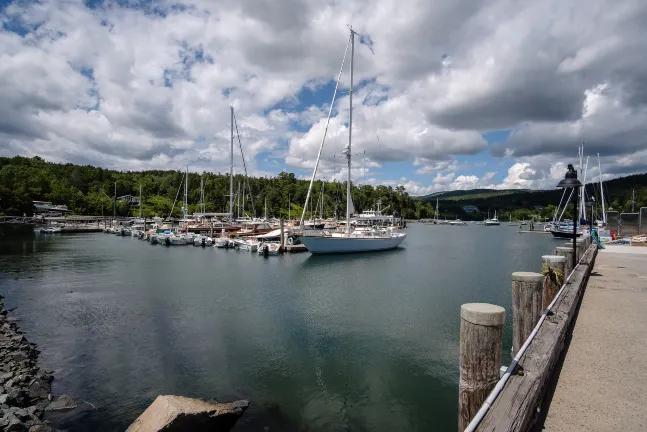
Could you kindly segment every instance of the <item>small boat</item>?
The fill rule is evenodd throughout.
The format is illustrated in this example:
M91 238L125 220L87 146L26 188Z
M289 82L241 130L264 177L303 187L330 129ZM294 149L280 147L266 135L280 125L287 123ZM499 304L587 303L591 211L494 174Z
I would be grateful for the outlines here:
M280 249L280 245L279 243L271 242L264 242L266 243L261 243L259 247L258 248L257 252L259 255L270 256L275 256L279 254Z
M562 228L552 228L554 229L550 229L551 234L556 238L558 238L573 239L574 237L572 229L570 230ZM582 233L578 231L575 236L578 237L582 236Z
M450 225L452 226L467 225L467 222L465 222L459 219L455 219L454 221L450 221L449 224Z
M196 246L202 246L204 247L213 245L212 244L212 239L209 237L205 235L198 235L194 237L193 241L193 245Z
M495 213L494 217L490 219L489 217L484 221L484 225L487 226L496 226L500 225L500 223L497 217L496 210Z
M257 252L258 248L260 244L258 241L252 240L236 240L234 241L239 250L244 251Z
M41 233L46 234L55 234L60 233L62 232L62 228L58 227L47 227L49 228L44 228L40 230Z

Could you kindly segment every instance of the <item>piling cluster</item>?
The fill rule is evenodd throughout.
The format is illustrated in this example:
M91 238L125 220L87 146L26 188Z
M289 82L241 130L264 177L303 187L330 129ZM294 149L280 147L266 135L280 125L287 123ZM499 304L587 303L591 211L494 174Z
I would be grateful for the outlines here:
M591 236L587 236L576 240L575 249L572 241L554 250L552 255L543 255L541 263L541 272L516 272L512 274L512 353L515 359L509 371L501 366L501 355L505 317L505 308L485 303L472 303L461 305L460 340L459 421L459 431L471 430L470 424L476 415L481 420L486 413L481 408L491 406L496 398L492 393L495 388L502 389L499 377L505 373L524 376L524 369L519 364L521 357L532 343L532 336L538 334L539 322L548 318L552 330L559 331L559 335L554 335L552 342L545 338L538 343L544 347L534 349L541 354L533 353L531 376L526 384L533 394L532 398L516 393L510 397L514 400L526 399L535 401L541 397L536 395L545 385L545 377L554 365L557 350L561 350L565 330L570 322L581 286L585 285L594 255ZM586 270L578 270L573 280L577 279L577 287L567 293L567 300L561 302L556 297L573 271L573 254L576 262L586 262ZM532 406L530 402L522 421L510 412L505 416L516 418L515 427L500 430L523 430L532 415ZM561 325L552 318L558 312Z
M71 409L76 407L73 400L65 395L53 399L51 392L51 385L53 377L50 371L41 371L37 364L39 352L34 343L29 343L12 318L7 316L3 298L0 295L0 429L6 431L52 432L56 430L44 424L43 419L45 411L55 411Z

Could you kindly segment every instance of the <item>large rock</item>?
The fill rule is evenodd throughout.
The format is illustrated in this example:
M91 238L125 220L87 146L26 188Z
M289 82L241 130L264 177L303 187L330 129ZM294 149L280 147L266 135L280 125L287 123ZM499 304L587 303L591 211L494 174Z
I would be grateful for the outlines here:
M63 393L50 403L49 403L45 409L45 411L65 411L77 408L77 405L71 397Z
M249 402L245 400L222 404L209 402L180 396L164 395L159 397L128 427L127 432L153 432L162 431L166 432L185 431L199 432L204 431L229 431L249 406Z

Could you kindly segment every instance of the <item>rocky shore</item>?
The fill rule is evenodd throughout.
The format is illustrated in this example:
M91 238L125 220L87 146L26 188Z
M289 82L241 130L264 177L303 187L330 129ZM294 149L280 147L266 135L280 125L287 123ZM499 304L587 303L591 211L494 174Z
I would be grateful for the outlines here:
M67 395L53 397L51 393L51 385L53 378L51 372L40 370L37 364L39 352L35 344L29 343L12 318L7 316L8 312L5 308L3 297L0 295L0 430L9 431L52 432L57 430L50 427L42 420L46 411L63 411L76 408L74 401Z

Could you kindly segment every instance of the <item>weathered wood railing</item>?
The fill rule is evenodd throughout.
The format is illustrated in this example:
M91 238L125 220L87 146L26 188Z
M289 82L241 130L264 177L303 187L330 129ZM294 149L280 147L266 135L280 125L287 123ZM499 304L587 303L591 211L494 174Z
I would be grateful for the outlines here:
M563 350L565 338L587 282L597 254L597 247L589 236L577 241L576 250L572 249L572 242L566 247L557 247L553 255L542 256L542 273L519 272L512 275L512 291L513 351L515 358L500 381L492 378L499 375L503 332L501 326L506 312L499 306L483 304L465 304L461 309L460 369L459 394L459 431L526 431L532 429L540 406L553 372ZM575 252L578 264L574 270L570 268L571 256Z

